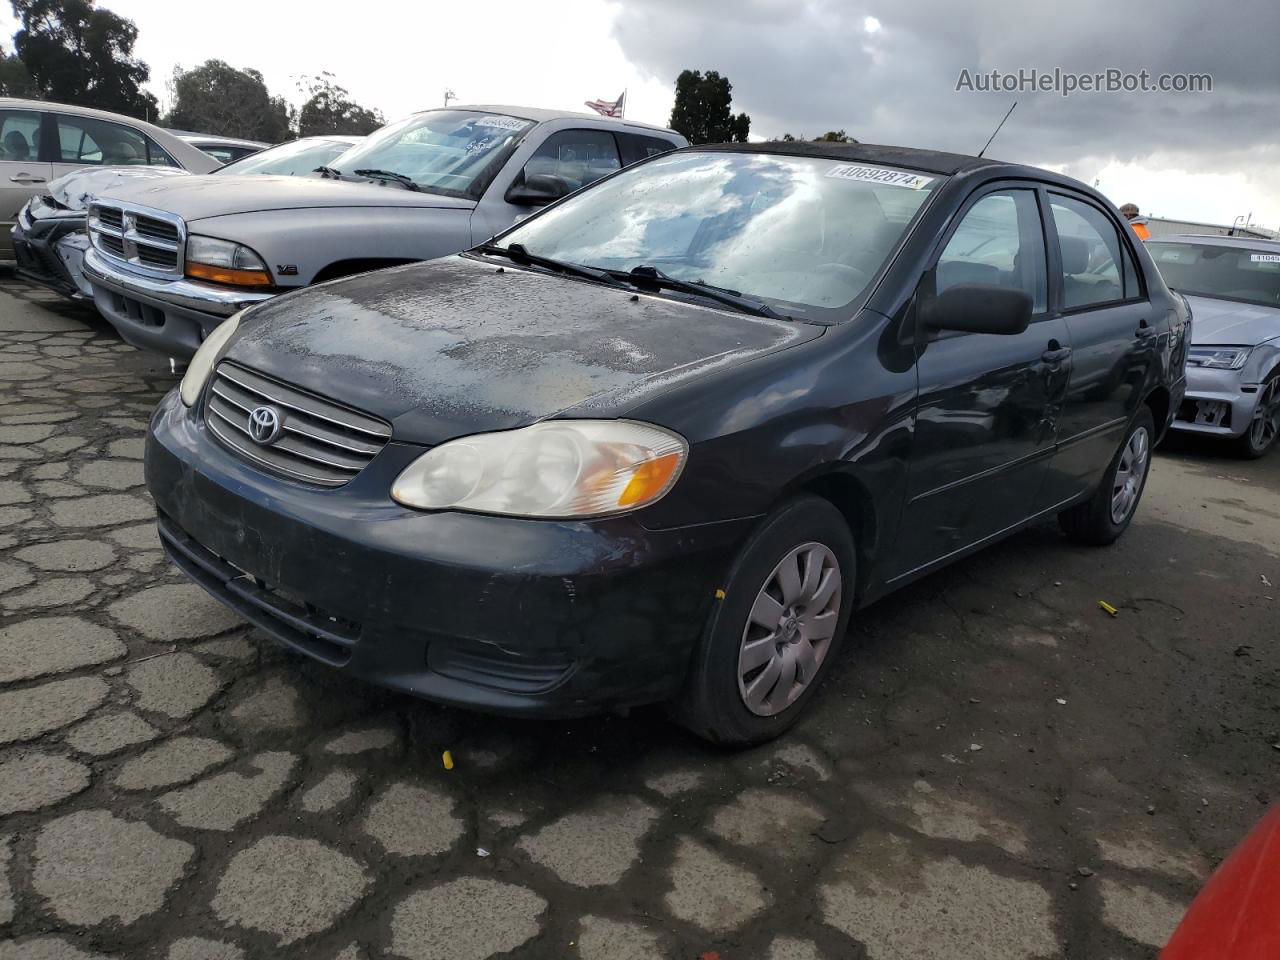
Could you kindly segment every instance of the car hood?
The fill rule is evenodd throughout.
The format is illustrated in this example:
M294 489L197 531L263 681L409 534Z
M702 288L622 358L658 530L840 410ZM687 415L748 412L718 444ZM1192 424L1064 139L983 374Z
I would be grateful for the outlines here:
M1184 294L1192 309L1192 345L1254 345L1280 336L1280 308L1193 295Z
M70 211L85 211L89 203L106 192L146 180L151 180L190 176L187 171L174 167L150 166L120 166L116 167L98 167L73 171L50 181L45 191L63 208Z
M472 208L473 201L408 190L394 184L341 181L312 176L222 175L204 175L149 181L113 188L104 195L110 199L144 205L179 215L188 222L217 216L288 209L358 207Z
M266 302L249 312L225 356L253 369L390 421L395 439L431 445L465 434L518 427L558 415L616 418L650 396L703 373L815 338L822 327L750 316L531 271L500 267L468 257L455 257L389 269L314 287Z

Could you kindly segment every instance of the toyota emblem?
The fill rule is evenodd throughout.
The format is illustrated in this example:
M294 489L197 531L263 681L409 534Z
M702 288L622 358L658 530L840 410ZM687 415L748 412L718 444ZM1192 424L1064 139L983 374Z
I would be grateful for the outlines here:
M275 408L268 406L260 406L255 408L250 412L248 420L248 429L251 439L261 445L268 445L277 439L283 427L283 422L280 414Z

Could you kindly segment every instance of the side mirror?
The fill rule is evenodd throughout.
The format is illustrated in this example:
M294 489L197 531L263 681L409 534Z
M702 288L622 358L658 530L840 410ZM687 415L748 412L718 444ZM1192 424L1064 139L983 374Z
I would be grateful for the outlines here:
M927 329L1006 335L1016 335L1026 330L1029 324L1033 305L1031 297L1024 291L991 285L962 284L951 287L922 303L920 310L921 320Z
M571 190L567 181L560 177L548 174L534 174L524 177L522 181L513 184L505 194L506 201L513 204L528 205L545 205L568 194Z

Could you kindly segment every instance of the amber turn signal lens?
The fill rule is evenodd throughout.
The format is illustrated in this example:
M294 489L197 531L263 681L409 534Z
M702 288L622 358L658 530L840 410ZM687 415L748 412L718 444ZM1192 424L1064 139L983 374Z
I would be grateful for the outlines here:
M642 464L635 468L631 479L618 498L618 506L623 507L642 503L655 498L664 492L681 463L681 453L670 453Z
M271 286L271 277L264 271L239 269L209 265L188 261L186 265L186 276L193 278L223 284L238 286Z

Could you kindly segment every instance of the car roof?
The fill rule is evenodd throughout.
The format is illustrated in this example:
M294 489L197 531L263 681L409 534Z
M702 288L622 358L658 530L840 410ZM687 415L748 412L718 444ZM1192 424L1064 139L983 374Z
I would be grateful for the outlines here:
M499 104L453 104L448 107L438 107L417 112L423 113L447 109L456 110L482 111L507 115L529 120L539 123L562 119L577 120L588 120L674 135L676 131L667 128L622 118L607 117L599 114Z
M1272 247L1280 250L1280 241L1271 239L1255 238L1239 236L1227 236L1215 234L1198 235L1194 234L1177 234L1175 235L1157 235L1150 238L1149 242L1162 242L1191 243L1204 245L1240 248L1246 248Z
M865 162L905 168L949 176L975 169L1011 165L993 160L932 150L886 145L816 141L767 141L755 143L730 143L702 145L694 149L702 149L819 157L828 159Z

